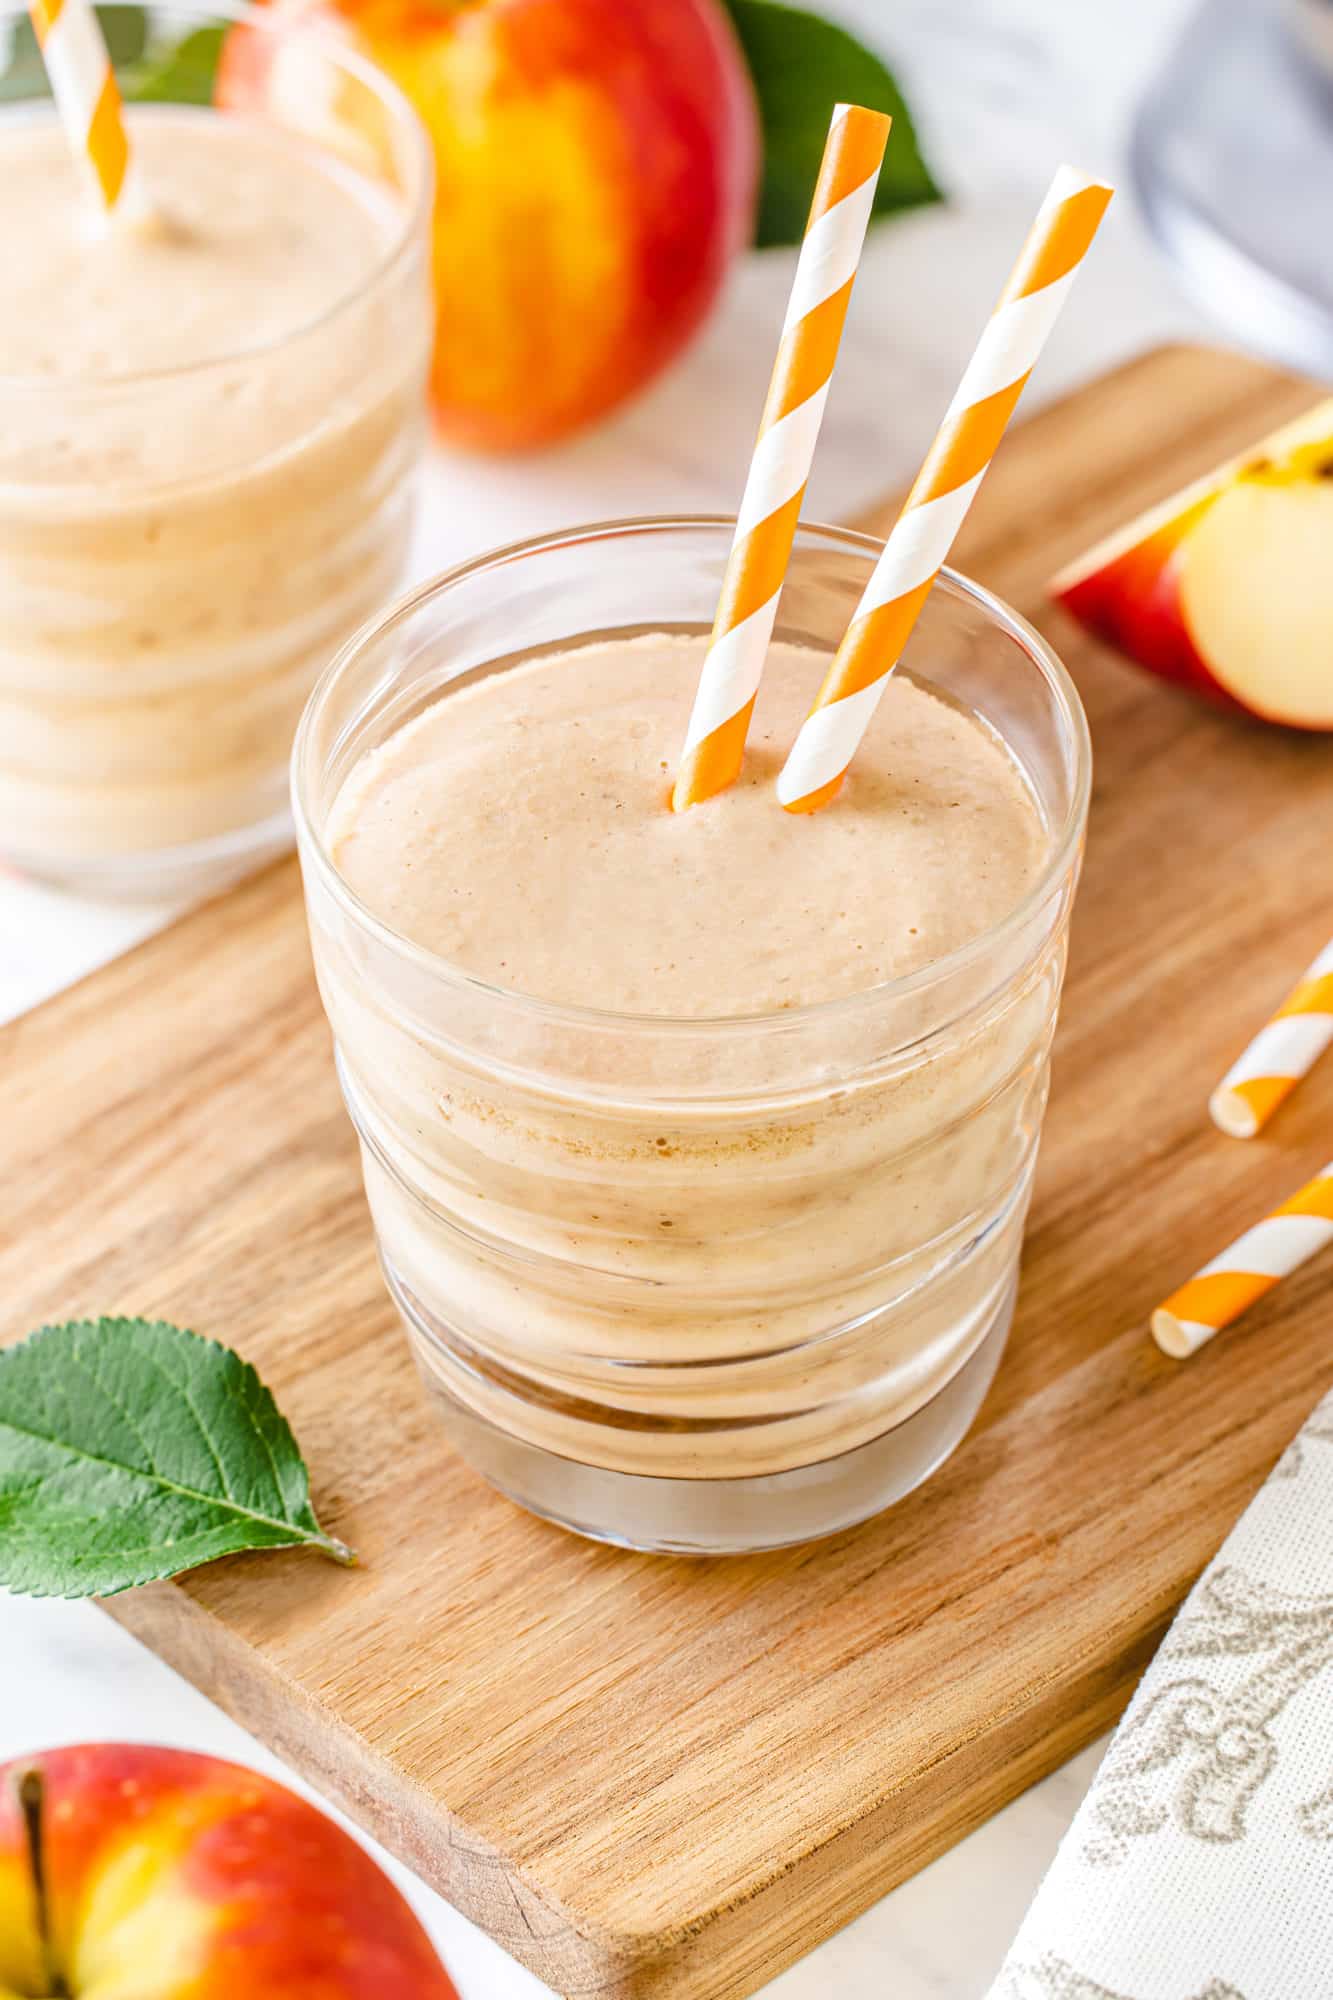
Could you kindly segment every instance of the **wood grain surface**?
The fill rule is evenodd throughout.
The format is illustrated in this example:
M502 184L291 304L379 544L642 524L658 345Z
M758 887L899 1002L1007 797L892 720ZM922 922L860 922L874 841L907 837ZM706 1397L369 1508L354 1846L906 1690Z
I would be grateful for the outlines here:
M1236 357L1176 348L1148 356L1024 425L1004 448L964 536L959 560L1034 617L1065 653L1088 705L1098 760L1091 832L1016 1332L993 1390L967 1443L929 1485L878 1521L806 1550L713 1562L639 1558L585 1544L527 1517L491 1492L443 1447L384 1294L309 966L295 865L282 864L16 1023L0 1035L4 1216L0 1285L8 1338L44 1320L113 1310L169 1316L237 1345L272 1383L308 1455L323 1520L359 1547L364 1567L346 1574L304 1553L240 1559L112 1601L111 1612L294 1764L562 1994L730 1996L751 1991L1112 1721L1183 1593L1332 1375L1326 1266L1308 1268L1187 1365L1163 1359L1144 1330L1148 1309L1182 1277L1329 1156L1333 1071L1315 1076L1259 1142L1225 1141L1205 1117L1208 1087L1327 935L1333 745L1228 720L1129 670L1042 604L1045 578L1092 539L1302 407L1310 388Z

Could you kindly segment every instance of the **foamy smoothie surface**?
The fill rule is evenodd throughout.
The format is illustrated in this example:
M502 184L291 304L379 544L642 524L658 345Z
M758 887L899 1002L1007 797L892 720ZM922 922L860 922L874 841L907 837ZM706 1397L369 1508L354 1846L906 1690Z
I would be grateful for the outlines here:
M0 321L0 373L98 379L190 365L261 348L320 317L364 281L386 244L386 218L321 151L255 121L187 111L132 115L134 163L151 212L103 225L89 204L82 174L55 119L16 119L0 127L0 226L7 249L7 304Z
M327 835L334 864L353 890L393 929L478 977L547 1001L633 1013L698 1017L767 1012L849 995L931 964L1003 920L1037 879L1049 839L1017 764L984 725L903 674L892 680L837 804L811 817L784 813L773 783L827 664L817 652L782 643L770 650L739 783L683 816L666 804L705 644L700 638L651 634L540 657L443 696L353 768L336 803Z
M108 225L90 202L81 172L53 115L0 117L0 238L6 245L6 304L0 319L0 374L34 384L30 398L6 409L0 441L0 478L61 484L89 479L188 480L214 461L221 441L230 462L280 446L296 427L326 413L342 383L333 348L299 352L290 343L364 288L403 229L403 207L317 146L258 120L189 108L139 106L127 112L134 162L133 195ZM148 421L138 400L84 405L72 393L80 386L229 363L221 375L203 373L193 396L177 382L158 422Z

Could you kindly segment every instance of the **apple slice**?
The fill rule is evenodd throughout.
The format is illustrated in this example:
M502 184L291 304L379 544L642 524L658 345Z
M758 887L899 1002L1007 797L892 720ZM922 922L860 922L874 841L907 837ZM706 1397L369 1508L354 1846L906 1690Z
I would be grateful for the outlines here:
M1260 718L1307 730L1333 730L1333 400L1328 400L1140 518L1052 580L1050 594L1081 622L1151 672Z

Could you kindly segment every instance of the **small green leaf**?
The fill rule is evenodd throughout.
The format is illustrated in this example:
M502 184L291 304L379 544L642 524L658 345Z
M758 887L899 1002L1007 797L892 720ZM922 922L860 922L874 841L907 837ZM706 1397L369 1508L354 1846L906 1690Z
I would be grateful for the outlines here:
M30 22L24 15L13 20L0 81L0 102L19 102L50 94L43 63Z
M212 103L216 75L223 42L227 30L226 23L198 27L172 48L160 54L154 54L138 73L124 79L124 94L131 101L155 101L179 104L208 105Z
M0 102L20 101L50 94L43 62L30 22L25 15L12 19L10 34L0 66ZM142 55L147 42L147 16L143 8L130 5L96 10L113 64L119 67L136 62Z
M143 53L148 41L148 12L144 7L115 6L95 9L112 62L117 68L138 60Z
M239 1551L306 1544L347 1563L352 1551L322 1531L310 1505L308 1475L292 1432L254 1369L230 1349L168 1323L124 1317L42 1327L23 1342L0 1353L0 1584L33 1596L106 1596Z
M797 243L803 234L833 106L838 102L857 103L890 114L894 122L872 212L878 217L936 201L942 197L919 151L909 112L893 77L881 60L835 23L773 0L725 0L751 70L759 101L764 147L764 169L756 237L759 247Z

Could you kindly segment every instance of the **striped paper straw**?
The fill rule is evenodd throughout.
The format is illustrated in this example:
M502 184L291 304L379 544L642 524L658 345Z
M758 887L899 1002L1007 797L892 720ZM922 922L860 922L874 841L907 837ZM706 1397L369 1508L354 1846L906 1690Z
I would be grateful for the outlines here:
M1232 1137L1252 1137L1258 1132L1333 1041L1333 945L1332 941L1305 971L1299 983L1217 1086L1210 1099L1210 1112L1217 1126Z
M1065 167L1057 173L1021 254L978 345L778 781L778 797L789 812L813 812L834 797L970 505L1111 198L1112 190Z
M90 0L30 0L30 13L51 88L72 149L84 161L104 208L110 212L122 192L130 160L120 97L104 39Z
M729 786L740 772L746 737L784 579L891 123L887 116L860 106L839 104L834 111L770 385L672 796L672 808L679 813Z
M1152 1316L1151 1333L1164 1353L1179 1360L1193 1353L1292 1272L1333 1241L1333 1166L1332 1162L1256 1227L1252 1228L1180 1288Z

